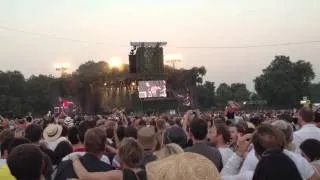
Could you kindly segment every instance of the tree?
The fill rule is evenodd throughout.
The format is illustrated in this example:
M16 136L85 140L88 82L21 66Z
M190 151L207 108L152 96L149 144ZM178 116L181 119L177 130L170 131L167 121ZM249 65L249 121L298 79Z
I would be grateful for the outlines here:
M25 107L26 107L24 102L26 91L25 93L26 88L25 79L23 75L18 71L10 71L4 72L0 71L0 96L1 94L0 101L0 112L4 113L4 115L11 116L17 116L22 114L26 112Z
M32 75L27 81L26 84L27 92L26 99L27 107L28 111L32 112L36 112L36 114L44 114L50 110L54 105L57 100L58 90L56 87L56 79L52 76L40 75L36 76Z
M226 104L230 99L231 101L233 97L231 88L228 84L224 83L221 83L217 89L216 94L217 102L222 105Z
M232 100L239 101L243 101L248 100L250 95L250 91L247 89L246 84L240 83L232 83L230 87L232 94Z
M291 62L289 56L276 56L275 58L268 67L264 69L262 74L254 79L255 87L256 91L261 98L267 100L268 104L273 105L289 106L293 106L304 96L310 96L310 89L311 81L315 76L311 63L301 60L295 62Z
M206 81L205 83L198 86L197 87L197 91L198 97L197 95L198 104L203 108L209 108L215 105L215 87L214 82Z
M310 86L311 92L311 98L312 102L320 102L320 82L318 83L311 84L311 88Z

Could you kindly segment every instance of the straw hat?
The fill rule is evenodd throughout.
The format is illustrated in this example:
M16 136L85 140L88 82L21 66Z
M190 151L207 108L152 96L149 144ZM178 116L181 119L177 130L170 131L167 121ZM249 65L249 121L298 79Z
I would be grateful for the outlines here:
M44 129L43 134L44 139L50 141L54 141L58 139L61 135L62 131L62 126L61 126L57 124L50 124Z
M156 137L155 128L152 126L148 126L150 127L143 127L138 130L138 141L142 146L144 149L145 150L149 149L150 150L154 148L155 146L156 141Z
M218 171L213 163L208 159L201 155L194 153L185 152L177 155L172 155L167 158L149 163L146 167L147 174L148 180L205 180L220 180L220 176Z

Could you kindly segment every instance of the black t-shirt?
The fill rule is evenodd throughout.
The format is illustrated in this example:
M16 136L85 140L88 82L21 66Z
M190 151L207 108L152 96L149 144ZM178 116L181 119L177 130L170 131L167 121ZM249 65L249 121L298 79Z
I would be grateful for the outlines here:
M129 169L123 169L123 180L147 180L147 178L146 171L142 169L136 173Z
M141 164L141 168L145 168L145 167L148 163L156 160L158 158L151 152L144 152L144 154L143 159Z
M229 112L228 110L226 117L227 115L227 119L234 119L235 117L235 113L233 112Z
M87 152L84 156L80 157L80 161L84 167L88 172L105 172L111 170L113 170L112 169L111 165L101 161L100 159L93 155L88 153ZM68 160L60 163L55 177L54 180L64 180L70 178L78 178L73 168L72 161L70 160Z

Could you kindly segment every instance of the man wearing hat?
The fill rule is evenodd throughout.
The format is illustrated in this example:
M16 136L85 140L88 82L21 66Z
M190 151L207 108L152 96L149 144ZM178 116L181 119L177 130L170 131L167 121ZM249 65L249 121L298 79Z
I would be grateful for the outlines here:
M142 167L145 167L146 164L152 161L156 160L156 156L153 153L155 149L157 141L156 140L156 135L155 128L152 126L147 126L140 128L138 132L138 141L142 146L144 150L144 155L142 163L141 162Z
M68 141L68 139L64 137L61 136L62 132L62 126L57 124L50 124L44 129L43 134L43 136L47 145L47 147L53 151L54 151L57 145L62 141Z

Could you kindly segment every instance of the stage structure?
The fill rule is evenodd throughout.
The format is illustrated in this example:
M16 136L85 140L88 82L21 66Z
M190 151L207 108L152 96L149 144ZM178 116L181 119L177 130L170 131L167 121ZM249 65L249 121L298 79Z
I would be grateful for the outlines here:
M164 51L163 47L167 45L167 42L130 42L131 49L129 56L129 73L121 77L112 77L112 81L107 81L102 88L104 89L104 99L101 105L105 110L109 110L115 107L124 107L128 110L133 111L153 111L162 112L174 109L178 111L178 106L185 106L180 104L179 100L170 89L166 89L171 86L167 82L168 78L164 70Z
M143 76L152 78L152 79L149 80L154 80L153 78L158 77L160 81L162 76L163 78L164 72L164 62L163 47L168 43L166 42L131 42L130 44L132 47L131 51L129 55L129 59L130 73L135 74L139 74Z

